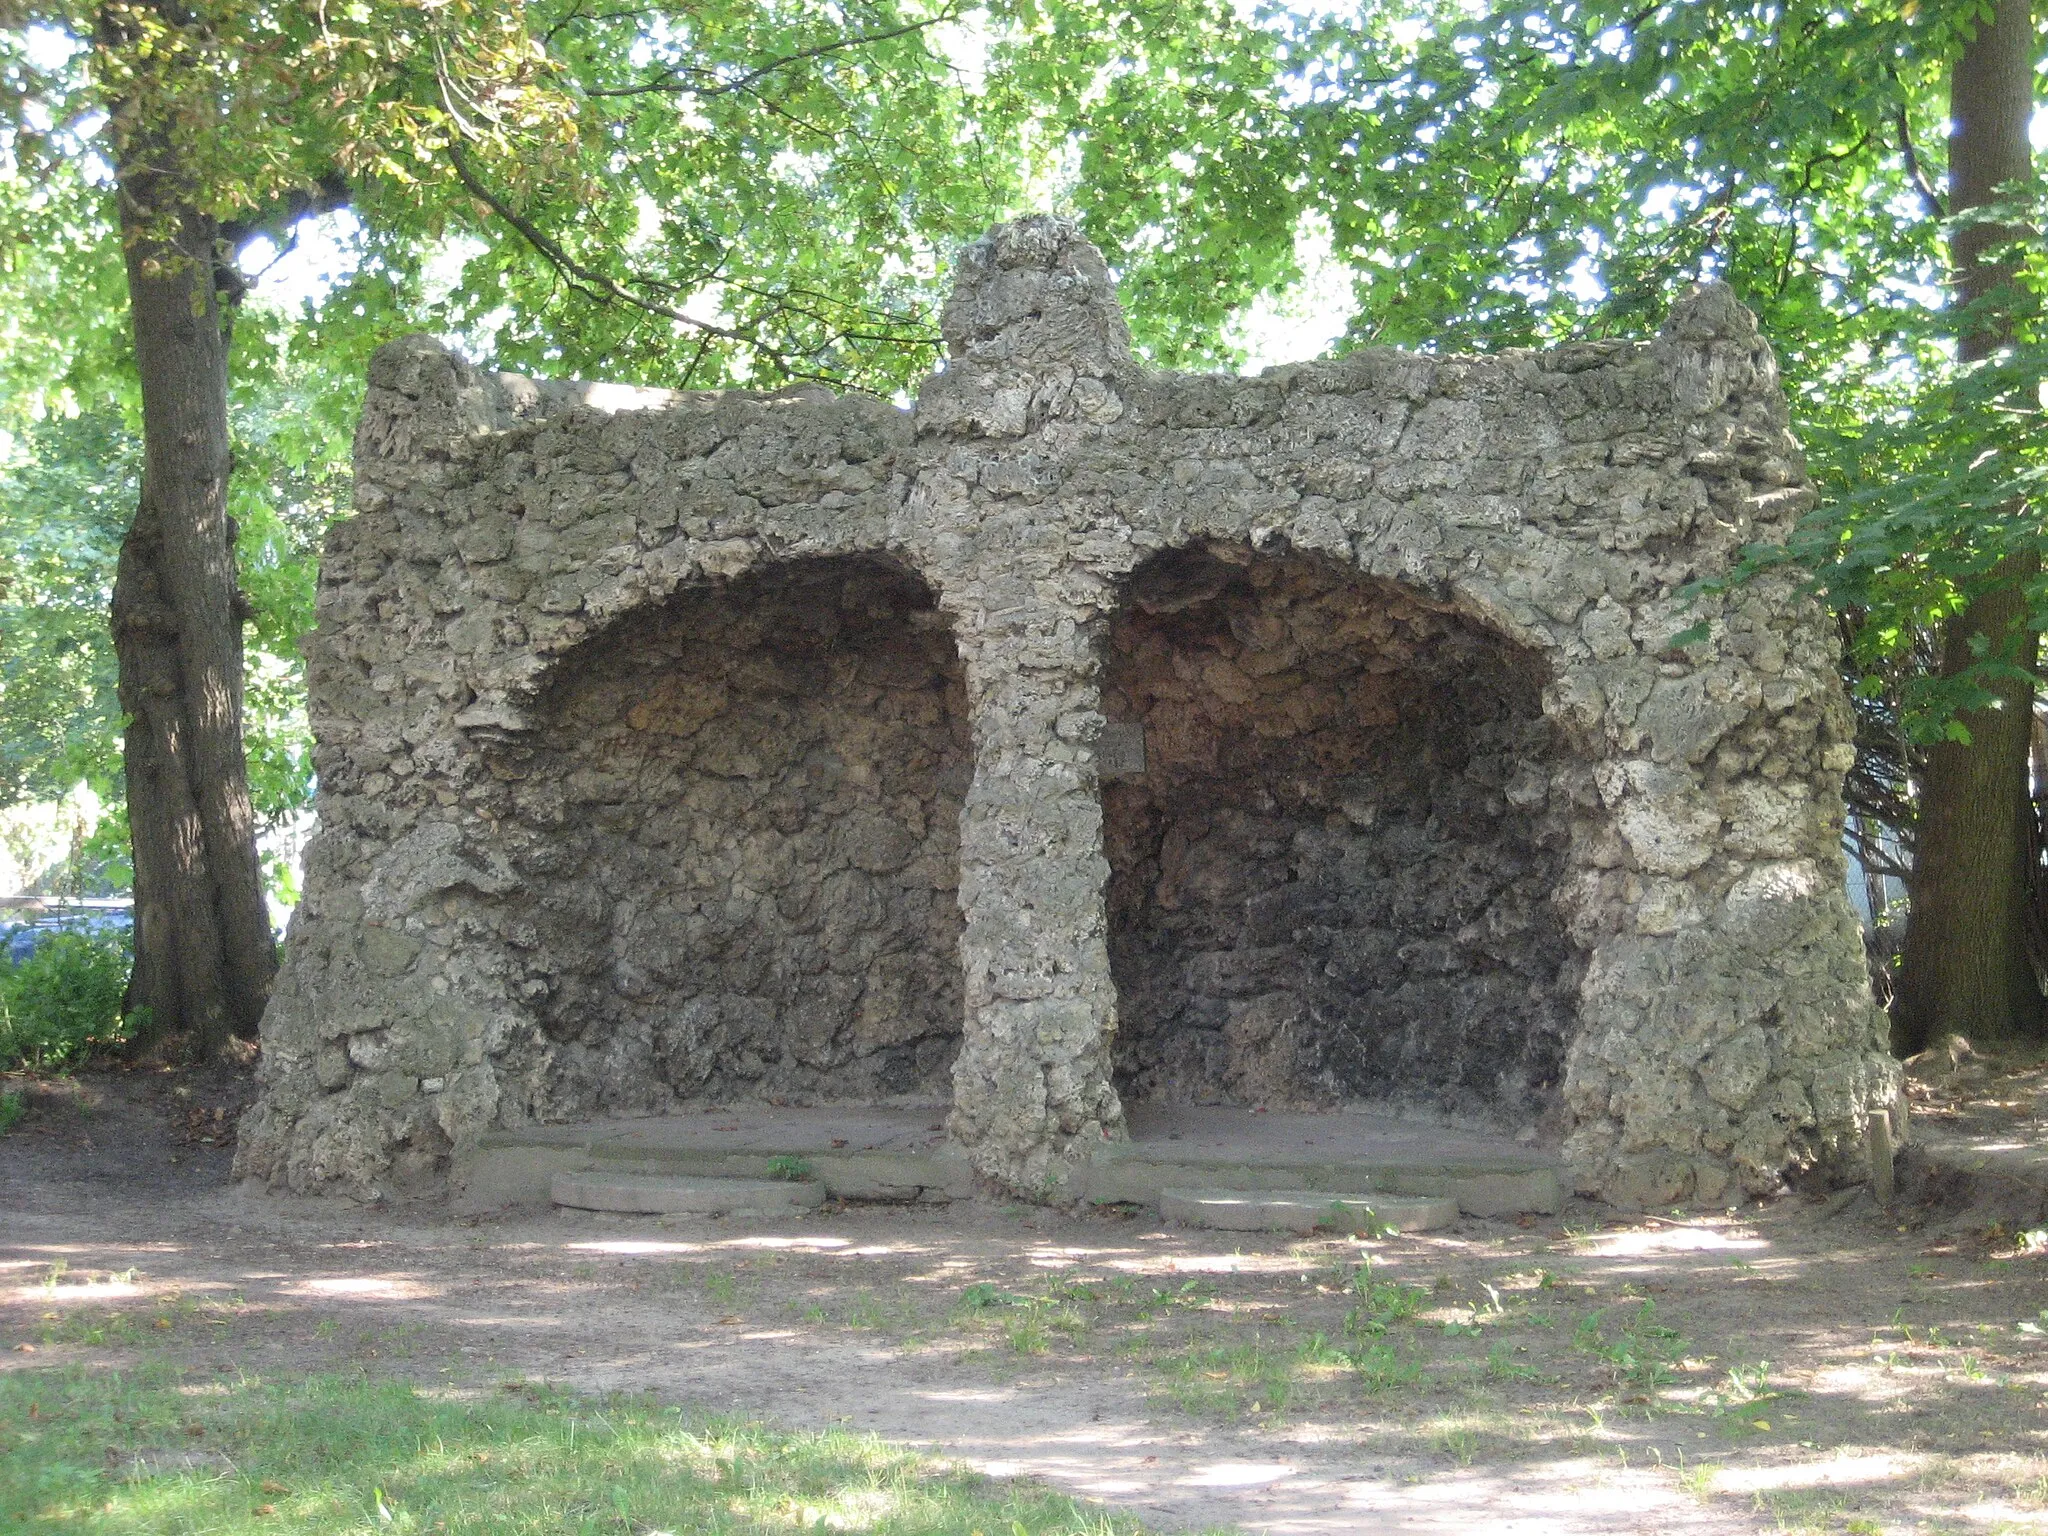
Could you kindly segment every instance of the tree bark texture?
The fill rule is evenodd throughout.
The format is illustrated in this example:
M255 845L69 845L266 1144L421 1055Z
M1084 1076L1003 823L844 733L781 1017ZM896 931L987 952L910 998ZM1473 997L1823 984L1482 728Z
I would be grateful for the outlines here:
M1942 742L1927 753L1899 993L1894 1015L1894 1048L1909 1055L1953 1033L1978 1042L2026 1038L2040 1029L2043 1007L2030 950L2032 851L2029 769L2033 688L2022 683L2001 685L1999 707L1966 712L1960 718L1970 734L1970 743ZM2037 644L2026 626L2026 603L2021 583L2030 570L2013 568L2001 587L1978 598L1945 628L1942 671L1951 676L1972 664L1971 637L1983 636L2031 668Z
M1927 753L1893 1040L1899 1054L1911 1054L1953 1033L1990 1042L2036 1037L2044 1026L2043 1000L2031 955L2034 870L2029 769L2034 687L2018 678L1997 686L1998 706L1964 713L1969 744L1946 742ZM2000 184L2029 177L2034 42L2030 0L1999 0L1956 62L1951 79L1950 212L1956 214L1993 202ZM2038 556L2018 553L2001 562L1988 584L1943 629L1942 675L1953 676L1972 665L1980 644L2033 672L2039 643L2026 625L2025 585L2039 574ZM1985 255L2006 233L1988 225L1958 230L1950 247L1960 355L1966 363L1990 356L2009 336L1997 304L1977 308L2014 279L2014 268Z
M144 461L140 504L119 556L112 608L122 707L130 718L123 750L133 851L137 952L127 1006L149 1009L148 1036L186 1035L201 1054L216 1054L232 1035L254 1036L275 967L275 950L262 888L242 734L243 599L239 593L228 504L227 334L216 290L217 229L179 176L172 140L117 112L118 194L143 411Z

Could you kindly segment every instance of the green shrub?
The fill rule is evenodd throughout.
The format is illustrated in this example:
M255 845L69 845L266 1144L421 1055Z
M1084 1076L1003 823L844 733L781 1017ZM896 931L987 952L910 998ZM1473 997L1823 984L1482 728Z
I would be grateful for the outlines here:
M73 1065L95 1053L123 1043L132 1035L135 1018L122 1018L121 1007L132 964L131 940L125 932L65 932L43 941L31 955L16 965L0 964L0 1071L24 1067L41 1070Z

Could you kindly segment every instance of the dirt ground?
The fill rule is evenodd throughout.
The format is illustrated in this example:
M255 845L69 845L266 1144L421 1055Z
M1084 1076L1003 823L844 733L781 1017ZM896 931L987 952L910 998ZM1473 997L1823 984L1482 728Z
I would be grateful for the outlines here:
M538 1379L587 1393L629 1389L807 1428L842 1423L1004 1476L1035 1477L1170 1530L1438 1532L2029 1531L2048 1529L2048 1241L1950 1211L1877 1208L1866 1194L1783 1201L1714 1217L1625 1218L1591 1204L1527 1224L1473 1220L1431 1236L1305 1242L1162 1228L1150 1214L1069 1214L1016 1206L842 1207L775 1224L526 1211L483 1219L241 1195L228 1184L233 1120L249 1088L235 1075L132 1071L28 1088L29 1114L0 1140L0 1368L17 1371L170 1359L197 1375L359 1370L490 1392Z

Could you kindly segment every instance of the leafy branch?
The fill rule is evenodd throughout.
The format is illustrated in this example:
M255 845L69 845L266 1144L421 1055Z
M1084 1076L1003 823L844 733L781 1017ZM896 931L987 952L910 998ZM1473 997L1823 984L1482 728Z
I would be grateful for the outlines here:
M771 59L727 80L714 69L681 63L668 66L650 79L630 86L588 88L582 93L591 98L624 97L657 94L686 94L707 98L745 92L772 75L796 65L902 38L958 18L956 10L949 8L930 17L893 27L841 38Z

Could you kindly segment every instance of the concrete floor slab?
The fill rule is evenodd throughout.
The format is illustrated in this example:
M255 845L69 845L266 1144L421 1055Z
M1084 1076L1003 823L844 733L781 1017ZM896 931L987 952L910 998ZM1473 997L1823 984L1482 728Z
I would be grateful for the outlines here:
M1160 1194L1160 1213L1166 1220L1217 1230L1242 1231L1290 1231L1307 1234L1320 1230L1422 1232L1450 1225L1460 1216L1456 1201L1441 1197L1413 1197L1297 1191L1182 1190L1166 1189Z
M597 1171L584 1173L557 1173L550 1182L553 1204L584 1210L636 1214L673 1214L779 1216L818 1208L825 1200L824 1187L812 1181L697 1178Z
M1246 1108L1137 1104L1127 1110L1131 1140L1104 1144L1060 1192L1067 1199L1157 1206L1162 1189L1215 1188L1444 1197L1476 1216L1554 1211L1561 1207L1565 1184L1556 1154L1499 1136L1460 1131L1367 1110L1268 1113ZM790 1157L800 1158L832 1198L909 1201L967 1197L977 1188L966 1159L944 1136L945 1106L932 1103L888 1106L720 1104L669 1115L495 1131L455 1171L455 1206L467 1212L546 1201L554 1174L592 1171L725 1178L767 1179Z

